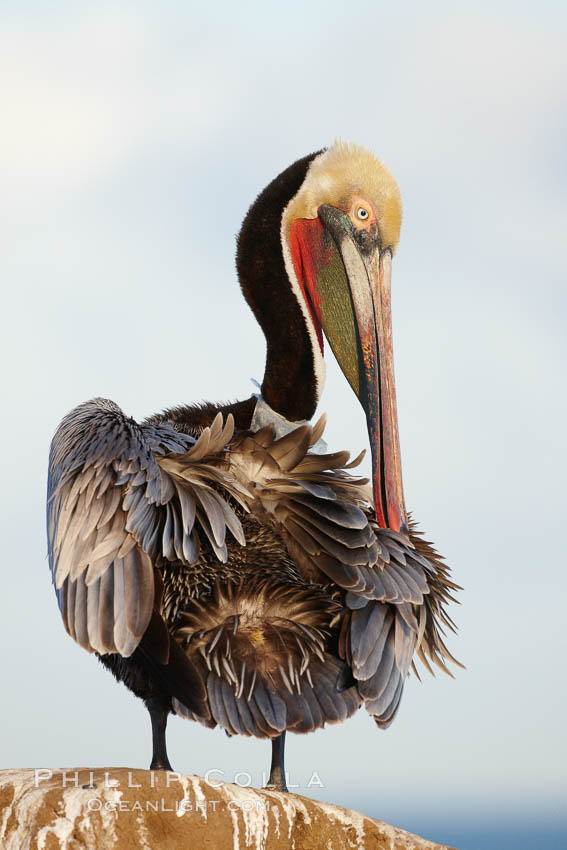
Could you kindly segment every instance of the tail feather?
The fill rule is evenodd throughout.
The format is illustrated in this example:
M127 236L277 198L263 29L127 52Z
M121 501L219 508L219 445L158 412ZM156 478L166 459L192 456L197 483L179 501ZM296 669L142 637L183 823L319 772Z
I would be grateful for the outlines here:
M346 664L329 651L331 624L337 620L341 607L321 587L270 578L263 578L241 584L217 586L206 600L194 600L187 605L175 633L188 658L207 667L206 689L213 720L230 734L252 735L261 738L277 736L286 729L298 732L308 732L330 723L340 722L358 710L361 700ZM179 704L180 697L174 705L176 712L187 717L194 717L194 712Z

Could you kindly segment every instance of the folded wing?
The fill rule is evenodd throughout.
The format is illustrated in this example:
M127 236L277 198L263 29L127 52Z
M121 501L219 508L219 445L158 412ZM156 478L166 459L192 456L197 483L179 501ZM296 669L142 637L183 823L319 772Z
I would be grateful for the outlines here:
M47 521L49 562L66 630L83 648L103 654L117 652L126 657L134 652L148 626L154 605L156 560L174 558L189 566L199 556L200 534L205 536L220 561L227 560L226 533L228 528L241 544L245 542L240 522L225 498L227 494L241 503L244 489L222 469L222 452L234 433L231 416L223 426L220 414L197 440L178 432L170 424L140 425L124 415L114 402L97 398L75 408L61 423L52 442L49 468Z
M367 498L366 480L352 476L348 471L360 462L360 457L350 463L348 452L323 455L310 453L309 448L321 437L324 421L314 427L302 426L277 441L270 427L236 440L231 449L231 465L239 479L246 482L252 493L251 511L272 524L282 536L291 555L307 579L332 586L343 593L344 607L338 645L339 655L349 664L367 709L383 728L391 723L399 705L404 683L416 653L431 672L430 660L448 673L447 661L455 661L442 641L443 626L455 629L444 608L457 586L450 581L447 567L428 544L420 539L413 524L409 538L397 532L379 527Z

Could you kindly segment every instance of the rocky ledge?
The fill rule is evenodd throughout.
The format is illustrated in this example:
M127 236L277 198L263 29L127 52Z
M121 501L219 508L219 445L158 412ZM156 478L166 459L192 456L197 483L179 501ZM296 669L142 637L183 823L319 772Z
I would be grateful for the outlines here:
M340 850L448 850L439 845L358 813L298 796L222 783L209 784L197 776L119 768L97 769L78 768L65 770L27 769L0 771L0 847L4 850L183 850L189 847L201 850Z

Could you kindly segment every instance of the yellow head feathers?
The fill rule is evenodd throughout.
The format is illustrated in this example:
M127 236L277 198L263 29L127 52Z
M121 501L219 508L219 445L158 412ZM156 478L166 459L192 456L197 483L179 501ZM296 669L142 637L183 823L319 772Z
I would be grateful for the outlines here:
M319 205L326 204L348 211L353 197L365 198L374 208L380 232L382 249L389 247L395 252L399 239L402 214L402 204L399 188L390 170L368 149L351 142L338 141L312 161L302 186L285 211L285 226L299 218L316 218Z

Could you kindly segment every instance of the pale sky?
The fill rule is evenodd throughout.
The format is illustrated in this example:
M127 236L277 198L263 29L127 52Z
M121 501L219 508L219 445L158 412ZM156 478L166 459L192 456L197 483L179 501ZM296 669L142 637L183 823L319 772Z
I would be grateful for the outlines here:
M449 645L469 670L408 683L399 715L390 730L380 733L366 714L308 737L288 736L288 767L303 792L419 830L422 824L524 817L557 819L565 790L564 554L566 224L566 11L560 4L449 4L347 4L327 1L265 9L261 3L189 3L3 4L0 38L1 119L0 146L0 276L3 286L3 489L4 588L0 603L2 651L1 766L116 765L147 767L150 759L149 723L144 707L64 633L46 562L44 503L49 441L60 419L72 406L97 394L111 398L138 419L175 403L247 397L264 371L264 339L240 294L234 269L234 238L255 194L289 163L342 137L367 145L393 170L402 191L405 223L393 269L394 341L406 503L466 589L452 613L461 630ZM257 785L270 760L268 743L237 740L172 717L167 741L173 766L182 772L249 771ZM330 415L326 438L332 450L366 446L363 411L328 354L328 381L319 410ZM316 769L326 788L304 787ZM451 841L451 830L430 837Z

